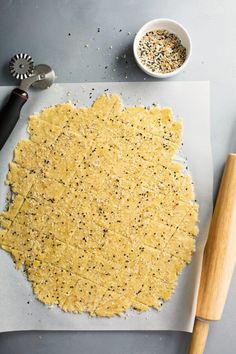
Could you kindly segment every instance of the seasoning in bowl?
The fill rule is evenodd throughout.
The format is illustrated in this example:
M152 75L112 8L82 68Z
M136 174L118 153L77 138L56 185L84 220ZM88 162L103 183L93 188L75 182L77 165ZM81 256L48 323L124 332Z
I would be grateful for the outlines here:
M154 73L163 73L161 74L169 73L174 71L182 66L186 59L186 48L181 44L181 40L174 34L166 30L162 29L152 30L148 32L140 39L137 52L142 64L146 66L150 70Z

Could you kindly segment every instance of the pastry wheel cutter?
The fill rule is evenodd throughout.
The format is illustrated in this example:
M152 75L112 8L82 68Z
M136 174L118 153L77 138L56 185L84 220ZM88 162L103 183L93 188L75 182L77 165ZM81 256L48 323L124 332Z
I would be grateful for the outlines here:
M46 89L52 85L56 77L54 72L51 67L45 64L41 64L34 66L34 63L31 57L27 54L19 53L12 58L9 63L9 69L12 76L21 81L19 88L13 89L10 95L8 102L2 108L0 112L0 151L10 135L16 124L20 116L21 109L28 99L28 91L31 86L38 89Z

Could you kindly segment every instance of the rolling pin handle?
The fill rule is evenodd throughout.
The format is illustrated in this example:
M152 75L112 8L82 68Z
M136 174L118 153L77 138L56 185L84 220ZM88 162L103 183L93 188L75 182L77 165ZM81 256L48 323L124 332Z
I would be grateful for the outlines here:
M196 318L195 321L191 342L189 350L189 354L203 354L204 352L205 347L208 335L209 327L209 322L198 318Z

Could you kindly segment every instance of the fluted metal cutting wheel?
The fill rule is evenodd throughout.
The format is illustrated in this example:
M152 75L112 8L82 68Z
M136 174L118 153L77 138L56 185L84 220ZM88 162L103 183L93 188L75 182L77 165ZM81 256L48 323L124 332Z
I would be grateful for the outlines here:
M34 63L30 55L29 55L25 53L20 53L12 57L12 58L9 63L9 68L11 75L17 79L18 79L22 80L27 78L33 73L34 69Z

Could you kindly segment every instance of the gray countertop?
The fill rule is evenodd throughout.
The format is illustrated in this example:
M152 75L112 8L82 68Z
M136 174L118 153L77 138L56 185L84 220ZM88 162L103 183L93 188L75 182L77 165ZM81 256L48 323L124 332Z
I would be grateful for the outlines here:
M113 81L135 81L152 80L137 68L132 55L132 41L136 31L146 22L154 18L165 17L177 20L189 30L193 43L193 52L191 60L185 71L174 80L211 80L211 112L212 142L214 165L214 190L216 191L227 154L236 149L235 135L236 131L236 28L235 23L236 5L234 0L191 0L144 0L118 0L0 0L0 85L14 85L7 71L7 63L10 57L19 52L26 52L32 55L37 63L47 63L52 65L58 76L58 82ZM0 335L0 354L21 354L25 353L52 354L80 354L140 354L179 354L186 353L191 334L172 332L28 332L6 333ZM211 324L206 354L234 354L236 350L236 305L235 301L236 289L236 275L235 273L221 322Z

